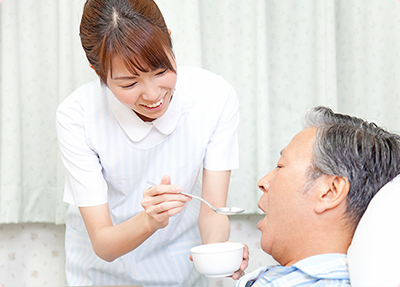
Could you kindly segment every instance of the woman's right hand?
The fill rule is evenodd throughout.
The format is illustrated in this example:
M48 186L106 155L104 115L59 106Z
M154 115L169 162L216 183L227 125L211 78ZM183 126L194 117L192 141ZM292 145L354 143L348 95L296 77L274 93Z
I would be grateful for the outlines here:
M143 193L143 199L141 203L142 206L145 210L146 215L147 213L149 227L150 229L157 230L165 227L168 225L170 217L180 212L184 209L186 203L192 199L190 197L180 194L182 187L177 185L171 185L170 181L170 177L168 175L164 175L161 181L160 185L154 186L147 189Z

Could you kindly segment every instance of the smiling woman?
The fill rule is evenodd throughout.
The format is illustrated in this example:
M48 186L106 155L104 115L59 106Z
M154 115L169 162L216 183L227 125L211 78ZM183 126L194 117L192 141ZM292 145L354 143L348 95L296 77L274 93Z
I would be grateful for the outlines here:
M84 7L80 30L81 42L91 66L99 76L99 80L88 83L77 89L57 108L57 131L62 159L67 171L65 184L64 199L70 206L66 219L66 276L69 285L137 284L147 286L207 286L207 280L197 272L189 259L191 247L201 244L228 241L230 228L228 216L214 213L209 208L190 201L181 191L197 194L216 207L226 206L230 175L230 170L238 167L237 127L239 122L238 101L233 88L221 77L200 68L176 66L169 30L154 0L88 0ZM247 246L243 252L242 266L231 276L237 280L247 266ZM159 182L155 187L147 188L147 180Z
M80 30L81 41L87 57L91 65L98 75L103 83L107 85L117 99L126 106L135 111L142 120L149 122L162 116L168 108L176 83L176 65L172 49L172 42L163 18L156 5L148 5L147 1L135 1L130 3L131 7L122 2L100 2L92 1L86 3L81 23ZM93 29L93 19L99 19L105 14L109 15L109 22L105 26L106 32L101 29Z

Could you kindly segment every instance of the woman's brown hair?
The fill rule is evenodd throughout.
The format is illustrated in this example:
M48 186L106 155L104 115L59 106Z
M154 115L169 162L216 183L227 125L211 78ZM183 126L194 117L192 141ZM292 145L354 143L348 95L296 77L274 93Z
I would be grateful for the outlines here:
M104 84L107 84L108 71L112 74L111 64L114 57L120 57L128 70L133 74L137 74L137 71L146 72L153 71L159 69L168 69L176 73L174 67L171 62L171 57L174 57L172 49L172 42L163 17L156 3L152 0L87 0L84 6L80 27L80 36L82 45L88 60Z

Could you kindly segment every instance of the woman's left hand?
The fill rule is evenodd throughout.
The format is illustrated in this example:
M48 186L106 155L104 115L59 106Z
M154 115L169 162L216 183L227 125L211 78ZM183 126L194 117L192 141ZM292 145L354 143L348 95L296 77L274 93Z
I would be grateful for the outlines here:
M237 280L241 278L245 273L244 270L248 267L249 255L249 250L247 245L243 243L244 244L243 253L243 259L239 269L231 276L232 279Z

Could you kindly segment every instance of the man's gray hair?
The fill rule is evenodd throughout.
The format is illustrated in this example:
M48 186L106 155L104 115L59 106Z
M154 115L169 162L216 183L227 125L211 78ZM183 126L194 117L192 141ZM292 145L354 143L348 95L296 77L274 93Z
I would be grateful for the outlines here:
M333 112L330 108L318 106L308 111L304 118L304 124L305 128L313 126L317 128L317 134L313 148L313 160L310 169L311 182L323 174L342 176L349 180L350 188L347 198L347 208L346 212L351 223L356 227L371 200L380 188L400 173L400 135L390 133L374 124L359 118Z

